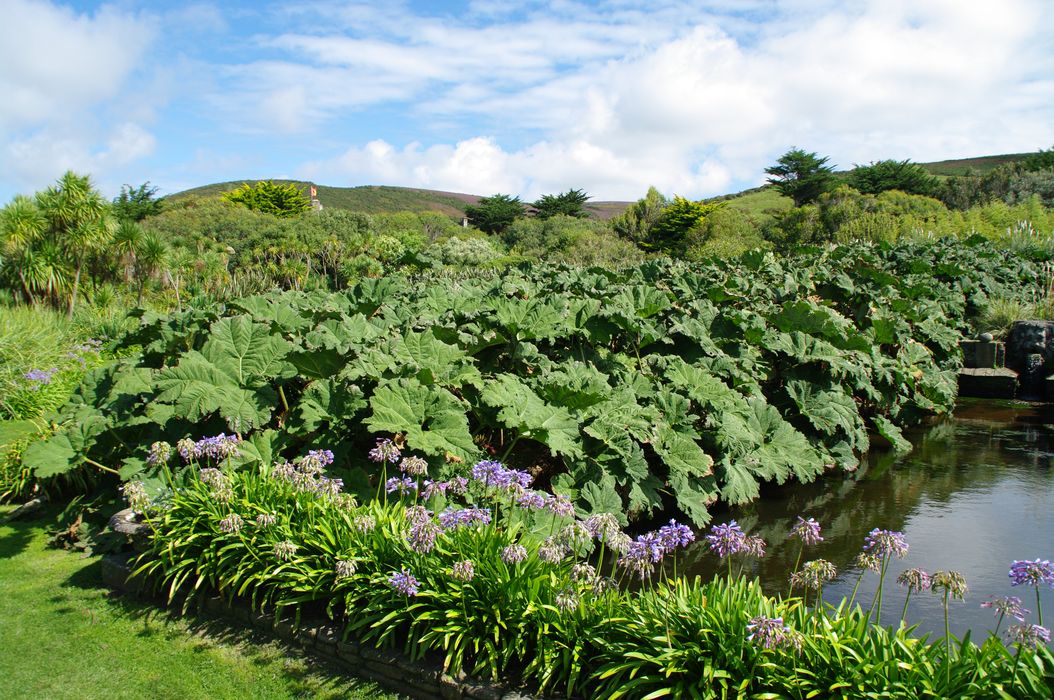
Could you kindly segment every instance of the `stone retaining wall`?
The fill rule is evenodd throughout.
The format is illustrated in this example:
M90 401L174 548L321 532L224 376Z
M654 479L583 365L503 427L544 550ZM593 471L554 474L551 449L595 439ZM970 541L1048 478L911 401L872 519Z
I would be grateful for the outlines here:
M501 685L476 682L464 676L454 677L443 673L439 664L411 660L400 653L359 645L353 641L342 641L342 628L327 620L301 620L298 625L288 620L276 621L273 615L254 611L245 603L231 605L220 596L205 599L202 609L206 615L227 620L271 634L288 643L295 644L312 654L325 658L351 674L372 680L391 691L423 700L459 700L466 697L475 700L538 700L535 696L524 694ZM111 554L102 558L102 579L108 587L126 594L143 597L143 584L135 578L130 579L132 554Z

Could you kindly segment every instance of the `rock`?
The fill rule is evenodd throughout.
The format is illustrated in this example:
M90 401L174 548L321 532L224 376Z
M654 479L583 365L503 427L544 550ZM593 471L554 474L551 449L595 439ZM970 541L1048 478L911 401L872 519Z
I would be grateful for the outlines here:
M979 334L977 339L983 342L993 342L994 338L993 334L988 332Z

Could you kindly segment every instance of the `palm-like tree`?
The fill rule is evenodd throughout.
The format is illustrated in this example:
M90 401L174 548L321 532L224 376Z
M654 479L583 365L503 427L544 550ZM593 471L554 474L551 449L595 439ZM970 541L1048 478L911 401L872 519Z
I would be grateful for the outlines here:
M132 271L136 268L138 254L144 242L144 231L138 223L127 220L121 222L114 234L112 242L112 251L118 255L125 283L130 281Z
M110 212L110 204L92 185L89 177L77 175L68 170L55 185L37 194L37 203L49 222L49 232L69 260L74 271L68 307L68 315L72 316L77 300L81 275L85 261L92 251L100 248L111 239L117 226Z
M0 211L0 253L2 253L5 272L11 273L18 277L23 293L30 304L34 303L33 288L28 279L33 276L29 268L33 263L32 249L42 239L47 227L47 219L31 198L19 195Z
M136 273L138 284L138 305L142 306L143 293L146 282L156 274L164 266L168 253L167 245L154 233L150 233L143 236L136 254Z

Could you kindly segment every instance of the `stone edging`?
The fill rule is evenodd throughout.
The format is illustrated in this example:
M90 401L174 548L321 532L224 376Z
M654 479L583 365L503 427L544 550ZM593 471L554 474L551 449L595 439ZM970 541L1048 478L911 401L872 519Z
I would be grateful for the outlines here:
M327 620L301 620L299 626L289 619L276 622L273 615L254 611L246 604L229 604L222 597L214 596L204 600L202 612L213 618L220 618L265 632L336 664L348 673L374 681L389 690L421 700L540 700L537 696L522 693L501 685L474 681L462 674L455 678L442 672L440 664L412 660L397 652L360 645L353 641L341 641L343 629ZM101 561L103 583L110 589L129 595L151 599L144 595L142 582L130 579L132 554L108 554ZM149 527L135 521L125 510L111 518L111 528L128 536L132 544L142 546L144 537L149 537Z

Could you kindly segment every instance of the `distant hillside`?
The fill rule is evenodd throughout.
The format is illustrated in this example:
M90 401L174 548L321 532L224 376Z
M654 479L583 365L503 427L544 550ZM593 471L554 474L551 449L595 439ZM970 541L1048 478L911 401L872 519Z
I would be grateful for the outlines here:
M316 184L323 207L336 208L372 213L389 213L401 211L436 211L455 218L463 216L466 206L477 203L482 195L390 186L331 187ZM949 160L920 164L933 174L940 176L962 175L970 171L984 173L992 170L1000 165L1024 159L1031 153L1019 153ZM712 198L706 201L728 201L730 206L760 215L773 209L790 208L791 199L780 196L772 187L762 186L735 193ZM184 191L170 196L173 200L186 196L216 196L239 187L244 182L256 183L257 179L212 184ZM602 220L607 220L621 213L632 202L618 201L590 201L585 205L591 215ZM304 181L274 180L283 183L293 182L306 192L311 183Z

